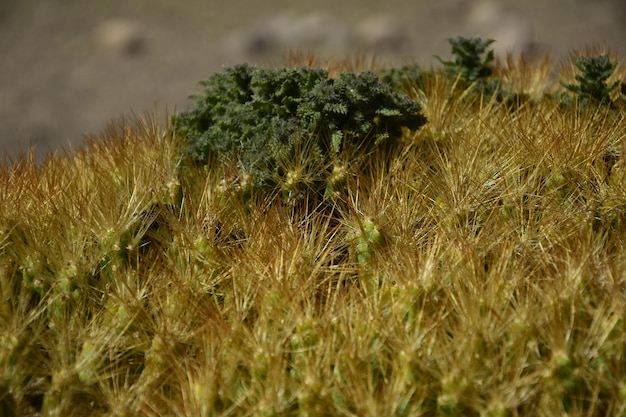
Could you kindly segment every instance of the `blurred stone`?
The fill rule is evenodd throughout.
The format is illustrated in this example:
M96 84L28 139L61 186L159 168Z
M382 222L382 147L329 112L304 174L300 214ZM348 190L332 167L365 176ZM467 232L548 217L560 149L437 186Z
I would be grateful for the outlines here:
M323 34L320 30L320 25L324 23L318 20L316 15L311 17L307 16L301 18L293 16L289 14L279 14L262 23L264 30L272 33L278 42L283 43L301 43L314 44L323 41Z
M527 52L531 52L535 49L536 45L533 38L533 32L530 23L512 9L508 9L496 2L491 0L478 0L469 2L466 23L470 32L485 39L490 38L495 40L492 48L498 56L504 56L509 52L514 52L518 53Z
M274 39L273 35L252 29L245 30L243 29L239 29L230 33L221 43L221 48L226 55L230 57L243 57L260 55L266 53L276 44L276 39Z
M355 34L359 43L366 47L370 48L381 49L389 51L396 51L404 46L408 38L405 29L395 17L388 15L375 14L361 21L355 28Z
M248 29L236 31L229 36L224 43L224 48L232 52L239 53L257 55L279 51L284 48L297 49L346 46L351 36L345 24L327 12L314 12L301 16L296 16L286 13L276 15L258 22Z
M99 46L114 53L124 55L135 55L143 51L145 44L145 37L137 24L129 20L120 18L107 20L98 25L94 31L94 39Z

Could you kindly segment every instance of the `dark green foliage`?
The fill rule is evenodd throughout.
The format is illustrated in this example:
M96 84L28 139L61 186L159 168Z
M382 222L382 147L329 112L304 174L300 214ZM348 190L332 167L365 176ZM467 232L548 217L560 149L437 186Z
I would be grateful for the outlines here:
M236 161L242 174L251 179L255 188L274 189L279 183L298 181L293 175L289 176L284 162L298 160L297 150L306 148L306 166L315 167L313 183L325 183L333 172L335 156L346 146L359 149L359 153L364 154L379 146L393 145L401 135L403 128L416 129L425 124L425 118L419 112L421 107L406 96L392 90L388 84L381 83L373 73L342 73L335 79L329 79L326 71L307 67L274 69L257 68L246 65L240 65L216 74L203 83L204 93L195 96L195 107L174 117L173 128L186 140L188 157L204 165L211 159Z
M393 67L386 69L380 73L380 81L389 84L396 91L404 91L409 92L414 88L422 90L424 89L424 72L416 65L407 65L400 68Z
M611 94L620 84L619 80L611 83L606 83L618 65L618 61L612 61L607 54L603 55L591 57L578 57L574 58L574 64L581 73L575 77L578 84L562 84L567 90L577 95L582 105L585 105L591 101L597 104L607 104L611 103Z
M491 95L499 92L500 84L497 79L488 79L492 74L492 70L490 66L494 59L494 51L486 49L495 41L491 39L457 37L453 39L447 39L451 46L454 59L450 61L445 61L439 57L436 58L443 64L446 71L452 78L461 80L463 87L471 86L477 92L485 93Z

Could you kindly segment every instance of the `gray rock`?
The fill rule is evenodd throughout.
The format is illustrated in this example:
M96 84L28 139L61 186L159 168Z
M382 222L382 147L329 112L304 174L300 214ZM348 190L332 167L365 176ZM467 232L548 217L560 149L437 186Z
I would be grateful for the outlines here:
M131 21L126 19L119 18L106 20L99 24L94 30L93 34L96 44L100 47L116 54L125 55L135 55L143 51L145 47L145 37L138 25Z
M271 53L286 49L301 49L335 47L343 47L349 44L351 35L345 24L327 12L314 12L301 16L297 16L287 13L282 13L260 21L248 28L235 31L223 42L223 49L239 55L258 55Z
M390 15L375 14L359 22L355 28L355 34L359 43L365 47L379 50L396 51L400 49L404 46L408 39L405 29L398 19Z
M504 56L509 52L514 52L519 53L532 51L535 46L534 38L531 24L518 13L512 9L508 9L496 2L491 0L478 0L470 3L466 21L468 31L473 35L480 36L485 39L490 38L496 40L492 47L497 55Z

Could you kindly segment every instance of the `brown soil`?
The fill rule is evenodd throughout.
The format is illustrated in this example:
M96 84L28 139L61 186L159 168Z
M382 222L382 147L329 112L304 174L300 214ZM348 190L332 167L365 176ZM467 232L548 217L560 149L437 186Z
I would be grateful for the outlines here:
M262 1L230 0L226 2L194 0L26 0L14 1L0 0L0 51L4 52L0 64L0 148L12 155L35 144L39 156L63 146L80 144L85 134L102 130L110 121L123 115L180 110L189 105L188 94L198 91L197 82L224 66L246 61L261 63L279 62L285 47L312 49L325 57L354 56L358 51L376 52L380 62L390 65L408 61L431 66L434 55L449 56L446 38L460 35L518 39L504 41L500 49L531 42L534 48L564 56L569 51L596 43L607 44L624 54L626 34L623 23L626 12L623 0L529 0L522 2L511 0L446 0L432 1L388 0L384 2L351 0L343 2L324 0L309 1L277 0ZM283 29L281 23L290 19L309 25L290 40L292 44L285 46L269 32ZM368 32L382 32L381 38L366 44L354 40L355 27ZM122 27L104 29L103 22L118 22L122 19ZM329 26L320 31L314 24L320 21ZM335 33L344 37L338 41L330 35Z

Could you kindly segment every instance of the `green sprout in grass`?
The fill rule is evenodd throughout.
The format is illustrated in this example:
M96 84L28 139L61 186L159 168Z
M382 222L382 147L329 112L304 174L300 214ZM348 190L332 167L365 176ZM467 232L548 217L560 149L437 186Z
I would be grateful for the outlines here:
M357 264L364 279L361 283L369 290L379 287L382 283L380 276L375 274L373 268L373 263L376 252L381 250L385 245L385 235L376 221L370 218L366 218L359 221L355 228L347 235L347 242L352 256L356 257Z

